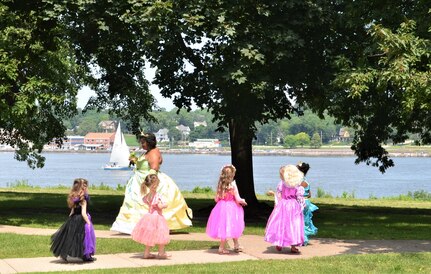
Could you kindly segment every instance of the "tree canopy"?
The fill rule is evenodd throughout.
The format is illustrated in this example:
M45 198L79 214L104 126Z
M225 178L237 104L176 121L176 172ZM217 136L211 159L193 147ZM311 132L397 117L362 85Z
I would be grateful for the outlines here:
M18 160L26 160L30 167L43 167L45 158L40 155L44 144L54 141L60 144L65 136L66 128L63 123L64 118L71 117L77 113L76 96L79 89L84 85L88 85L97 92L97 99L93 98L87 107L101 109L107 108L110 112L120 114L130 125L138 131L140 118L152 119L149 113L155 101L148 90L148 83L143 72L145 64L140 46L141 42L140 38L130 25L125 23L119 18L127 1L116 2L108 1L67 1L36 0L34 1L4 0L0 5L0 142L17 147L16 156Z
M56 138L60 141L65 129L60 117L72 115L76 109L75 98L78 88L87 83L98 94L87 106L108 110L122 117L137 132L140 119L152 119L150 113L154 100L148 90L149 83L144 74L146 62L157 69L153 83L160 87L163 96L172 98L179 109L190 110L194 102L198 107L210 109L219 130L229 130L233 164L237 167L237 180L240 191L251 204L257 202L254 192L251 146L256 130L256 124L300 115L305 107L322 116L327 111L338 122L355 129L353 149L358 157L357 162L364 161L379 167L382 172L393 164L382 146L386 141L402 142L409 132L419 133L419 142L430 143L430 25L430 1L381 0L337 1L314 0L264 1L190 0L141 1L131 0L75 0L69 1L37 0L32 1L6 0L0 4L0 59L0 113L1 141L20 146L19 154L24 160L32 150L40 151L43 143Z
M409 133L417 133L419 137L419 143L426 144L431 142L430 134L431 110L431 5L430 1L392 1L383 5L377 1L370 1L370 9L360 17L356 16L355 8L361 8L362 1L358 1L346 9L346 16L354 15L348 19L344 20L357 28L353 35L346 35L352 39L346 46L346 50L337 56L336 62L337 72L330 86L330 102L328 106L329 114L334 116L338 122L356 129L352 148L357 156L356 163L363 161L378 167L382 173L395 163L388 157L388 152L381 146L390 141L396 143L401 143L407 139Z

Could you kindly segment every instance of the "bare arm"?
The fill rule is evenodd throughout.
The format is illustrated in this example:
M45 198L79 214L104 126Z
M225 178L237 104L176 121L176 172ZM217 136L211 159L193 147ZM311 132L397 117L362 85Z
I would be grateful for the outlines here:
M162 163L162 157L160 152L158 148L154 148L156 149L152 149L146 156L146 158L149 164L150 168L156 171L159 171L161 163Z
M70 213L69 216L69 217L73 215L74 211L74 208L72 208Z
M87 201L84 199L81 203L81 209L82 207L81 214L83 218L87 224L91 224L91 223L87 215Z
M163 209L168 207L168 205L163 198L159 196L158 199L158 203L157 205L159 209Z
M309 186L308 182L304 181L301 182L303 183L299 184L304 188L308 187ZM309 193L307 197L305 198L310 198L311 197L311 193L309 190Z
M161 209L167 208L168 205L162 201L160 199L158 203L158 208Z

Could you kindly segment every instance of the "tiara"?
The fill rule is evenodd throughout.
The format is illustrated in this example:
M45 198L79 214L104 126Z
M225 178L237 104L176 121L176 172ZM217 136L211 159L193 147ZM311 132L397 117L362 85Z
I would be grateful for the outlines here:
M140 136L143 137L149 137L149 134L144 132L141 128L140 131Z

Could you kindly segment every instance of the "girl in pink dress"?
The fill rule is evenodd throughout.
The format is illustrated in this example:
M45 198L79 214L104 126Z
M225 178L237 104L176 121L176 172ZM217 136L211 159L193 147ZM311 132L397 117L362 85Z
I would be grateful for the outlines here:
M276 198L276 204L268 220L265 232L265 241L269 242L275 245L277 250L281 251L283 247L291 246L291 253L300 253L300 252L297 246L302 245L304 241L304 226L303 209L305 205L303 196L304 192L304 188L300 184L302 181L303 173L297 169L297 167L293 165L288 165L281 168L280 175L282 180L277 187Z
M143 198L143 202L149 206L149 212L144 215L136 225L133 230L131 235L133 240L145 245L144 259L149 259L154 258L165 259L170 256L165 252L165 245L169 243L169 230L166 219L162 216L162 209L166 208L167 204L163 200L161 195L156 192L159 182L159 180L156 174L148 174L141 186L141 193L147 193L147 188L149 188L149 192ZM150 254L150 248L158 244L158 255Z
M243 251L239 244L238 239L242 234L245 227L244 218L244 211L242 207L248 205L240 196L234 179L236 168L232 165L227 165L222 168L217 188L217 193L215 198L216 204L212 210L209 217L206 228L206 234L211 237L216 239L220 239L219 254L229 254L229 251L225 247L227 239L232 238L234 242L234 251L237 252Z

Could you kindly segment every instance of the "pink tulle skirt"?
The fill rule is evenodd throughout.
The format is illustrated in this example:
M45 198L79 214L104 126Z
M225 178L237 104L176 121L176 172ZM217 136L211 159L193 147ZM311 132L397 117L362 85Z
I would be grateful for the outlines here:
M133 230L131 235L133 240L142 244L149 246L161 245L165 245L169 243L169 229L166 221L164 217L156 212L145 214L136 225Z
M265 232L265 241L269 242L277 246L286 247L292 245L301 245L304 241L304 220L301 206L295 199L281 199L274 209L268 220Z
M221 200L220 199L212 210L209 217L206 228L206 234L211 237L217 239L237 238L241 236L243 232L245 227L244 218L244 212L243 208L234 201L230 200L229 201Z

